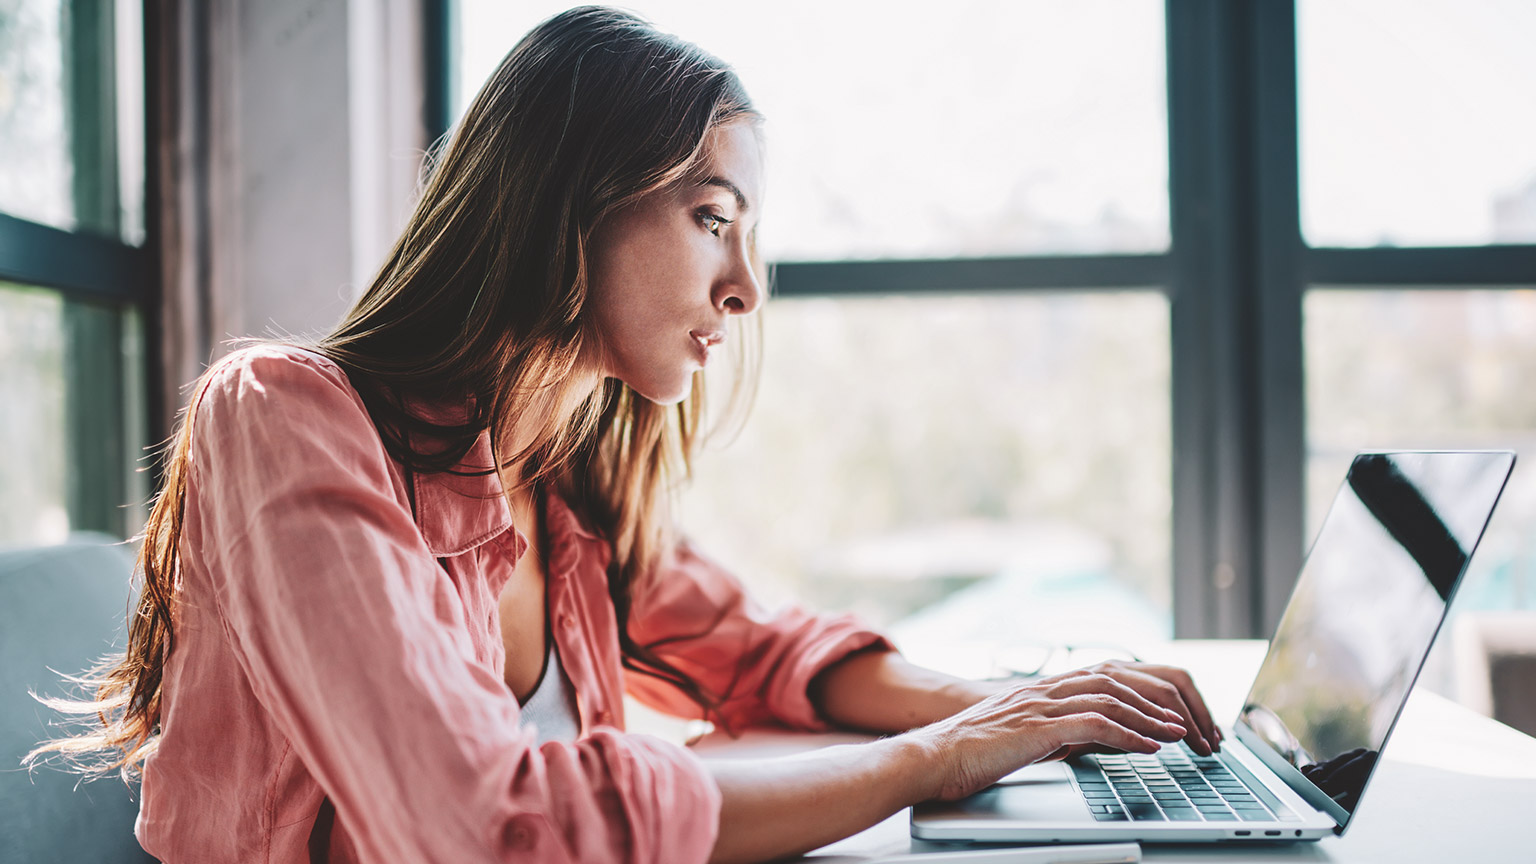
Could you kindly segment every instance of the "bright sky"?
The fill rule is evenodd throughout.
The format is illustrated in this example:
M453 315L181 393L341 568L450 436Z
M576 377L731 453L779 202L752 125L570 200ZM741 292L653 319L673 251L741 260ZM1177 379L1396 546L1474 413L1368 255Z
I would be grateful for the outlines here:
M631 3L638 12L734 64L769 123L769 213L764 228L767 252L778 259L1157 251L1168 244L1163 6L1154 0L927 3L782 0L772 5L657 1ZM1494 200L1526 190L1536 210L1536 32L1536 3L1522 0L1299 0L1303 224L1312 245L1477 244L1493 240ZM528 28L569 3L462 0L461 105Z

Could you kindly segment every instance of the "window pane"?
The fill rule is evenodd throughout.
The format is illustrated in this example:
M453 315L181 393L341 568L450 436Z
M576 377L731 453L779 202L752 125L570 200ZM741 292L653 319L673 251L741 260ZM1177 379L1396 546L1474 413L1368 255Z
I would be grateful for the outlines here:
M13 455L0 461L0 544L39 545L63 541L69 529L65 487L65 465L64 338L61 324L63 299L54 292L20 289L0 284L0 397L8 407L0 419L1 452Z
M1170 491L1168 303L1160 291L1105 294L775 299L765 309L764 371L756 408L734 444L709 448L682 503L681 522L705 548L752 581L760 595L819 608L852 609L891 632L918 661L986 675L1008 659L942 656L954 633L967 632L982 640L1111 641L1170 635Z
M1536 457L1536 403L1530 386L1536 377L1536 288L1492 290L1312 290L1305 299L1305 358L1308 453L1307 504L1308 538L1314 536L1355 452L1364 449L1513 449L1520 455L1518 463L1454 604L1450 633L1492 610L1536 610L1536 472L1528 461ZM1429 687L1457 696L1478 682L1456 678L1452 670L1469 658L1456 658L1455 639L1441 638L1424 680Z
M0 448L13 457L0 461L0 545L43 545L62 541L70 531L96 530L127 538L142 527L147 489L146 477L133 471L144 454L143 357L137 317L117 308L66 300L56 292L0 283L0 402L8 407L0 416Z
M1066 0L1029 4L992 0L953 4L788 0L768 6L651 0L628 5L733 64L767 120L768 200L762 237L769 258L791 260L1154 252L1168 247L1166 118L1163 4L1154 0ZM460 110L521 34L565 3L461 0Z
M57 0L0 0L0 166L0 211L35 222L116 237L137 245L144 237L143 195L144 173L143 66L141 4L132 0L117 0L111 3L62 3Z
M1299 0L1298 9L1302 213L1305 237L1312 246L1469 245L1536 242L1536 53L1536 4L1521 0Z
M74 208L70 185L72 177L67 132L61 4L56 0L0 0L5 12L0 13L0 161L7 169L0 172L0 210L26 219L65 228L74 226Z

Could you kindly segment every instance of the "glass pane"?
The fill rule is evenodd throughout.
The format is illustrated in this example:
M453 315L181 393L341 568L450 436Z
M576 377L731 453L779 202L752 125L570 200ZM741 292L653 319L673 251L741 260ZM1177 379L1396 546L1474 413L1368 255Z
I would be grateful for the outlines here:
M1154 0L1065 0L1031 3L984 0L955 4L789 0L771 5L690 3L677 0L627 4L734 65L767 120L768 200L762 235L765 251L774 260L795 260L1155 252L1168 247L1166 118L1163 4ZM572 3L462 0L460 7L459 110L514 43L538 21Z
M144 167L143 66L141 4L132 0L117 0L113 3L62 3L57 0L0 0L0 166L0 211L35 222L116 237L137 245L144 238Z
M915 659L963 673L988 674L1024 662L1011 657L947 656L944 649L959 632L1016 652L1021 642L1092 644L1169 636L1171 528L1168 303L1160 291L1104 294L775 299L765 309L764 371L756 408L733 444L708 448L682 501L681 522L703 547L750 580L762 597L820 608L854 610L890 632Z
M144 97L143 4L140 0L116 0L115 8L116 84L115 103L118 177L118 233L123 242L137 246L143 244L145 237L145 149L146 139Z
M0 398L8 408L0 416L0 447L14 458L0 459L0 543L11 545L40 545L61 542L70 530L66 503L64 365L63 300L57 293L0 285Z
M1536 55L1536 4L1521 0L1299 0L1298 11L1302 217L1305 237L1311 246L1379 246L1462 245L1536 242Z
M71 189L72 171L67 130L61 3L56 0L0 0L0 166L0 210L22 218L64 228L74 227L74 204Z
M147 478L133 471L145 453L142 344L137 317L116 308L66 300L56 292L0 283L0 402L8 407L0 416L0 448L17 458L0 460L0 545L44 545L62 541L71 531L94 530L128 538L144 524Z
M1528 609L1528 631L1536 634L1536 465L1536 404L1530 385L1536 378L1536 287L1494 290L1314 290L1307 293L1304 309L1308 456L1307 497L1308 538L1313 537L1357 449L1512 449L1520 455L1517 465L1455 601L1449 632L1466 631L1487 615ZM1424 684L1454 697L1487 684L1454 673L1472 662L1465 639L1440 638Z

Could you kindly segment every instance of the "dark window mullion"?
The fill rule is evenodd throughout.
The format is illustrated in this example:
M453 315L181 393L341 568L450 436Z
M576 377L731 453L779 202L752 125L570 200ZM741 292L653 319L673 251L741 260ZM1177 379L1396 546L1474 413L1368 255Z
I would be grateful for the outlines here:
M1448 288L1452 287L1527 286L1536 281L1536 244L1474 247L1369 248L1365 249L1321 248L1307 250L1305 254L1306 283L1310 287L1362 287L1371 286Z
M149 298L152 260L148 249L138 249L103 237L71 233L0 213L0 279L59 289L68 296L78 299L135 304L142 304Z
M1174 593L1177 636L1254 636L1266 632L1277 595L1283 602L1301 558L1302 421L1298 204L1296 191L1294 3L1281 0L1168 0L1170 206L1173 246Z
M782 296L881 294L1083 289L1163 288L1168 282L1171 266L1168 255L1137 256L1043 256L977 259L936 259L778 263L774 269L775 291Z

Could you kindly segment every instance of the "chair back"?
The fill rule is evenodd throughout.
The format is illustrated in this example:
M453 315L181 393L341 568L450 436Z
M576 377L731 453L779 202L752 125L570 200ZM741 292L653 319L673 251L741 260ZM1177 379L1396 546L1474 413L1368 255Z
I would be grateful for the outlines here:
M19 766L24 754L42 740L62 734L58 714L32 698L27 691L50 696L78 695L77 689L67 689L58 673L79 674L110 651L121 651L126 642L124 627L134 560L130 550L107 535L80 535L62 546L0 550L0 864L41 864L87 862L110 864L153 862L134 839L133 828L138 808L136 792L115 776L84 783L79 775L45 765L29 772Z

